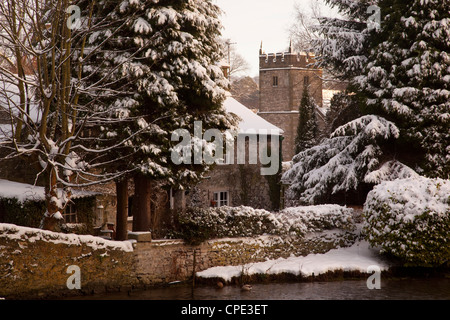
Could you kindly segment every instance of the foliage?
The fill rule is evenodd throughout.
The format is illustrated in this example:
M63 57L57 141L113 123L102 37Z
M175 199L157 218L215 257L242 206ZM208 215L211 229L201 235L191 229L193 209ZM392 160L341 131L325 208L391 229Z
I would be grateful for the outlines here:
M42 215L46 210L46 206L45 201L29 201L21 202L14 198L0 198L0 209L3 213L2 218L2 222L35 228L39 228L42 220ZM84 225L83 229L83 233L92 234L94 218L95 216L95 197L87 197L83 198L79 198L72 200L76 206L78 221ZM60 231L65 232L72 233L73 231L62 223Z
M412 167L418 167L425 176L447 178L450 174L450 105L449 100L450 80L449 76L450 60L450 14L448 8L448 3L435 0L427 1L417 0L411 1L399 0L391 1L383 0L378 2L383 16L380 30L372 34L368 46L368 62L361 75L353 79L359 90L367 99L367 104L373 113L380 115L394 122L401 131L402 142L407 150L403 150L401 157L408 158L406 164Z
M266 175L265 178L268 184L269 188L269 195L271 203L271 209L275 211L280 210L281 200L281 183L282 165L282 161L280 160L278 170L276 174L270 175ZM272 136L272 139L280 139L279 143L280 147L278 150L279 154L278 159L283 159L282 158L282 146L283 138L281 137ZM274 152L272 148L271 149L269 145L269 148L268 152L270 153ZM263 165L264 168L269 165Z
M198 244L209 239L227 237L249 237L266 233L270 233L272 230L276 230L276 222L272 217L270 212L260 209L254 209L250 207L239 207L235 208L229 207L222 207L218 208L210 208L206 209L200 208L189 208L185 213L179 214L178 218L179 230L174 236L183 238L187 242L191 244Z
M280 229L284 233L299 236L303 236L309 232L319 232L325 230L339 229L344 230L354 230L353 209L337 205L319 205L315 206L304 206L287 208L275 214L276 219L283 225Z
M450 241L448 237L450 233L450 181L441 179L429 179L420 176L419 178L399 180L384 182L377 186L369 193L364 209L365 218L363 231L371 245L381 247L382 251L400 258L408 265L431 266L440 266L450 260Z
M320 25L315 28L319 36L313 39L312 42L320 66L325 68L339 78L347 80L357 75L359 75L367 62L369 37L371 30L367 22L371 15L368 11L369 7L377 2L376 0L324 0L327 4L338 9L342 18L331 17L333 18L321 17L319 19Z
M261 209L254 209L250 207L230 207L210 208L206 209L200 208L191 208L178 216L178 229L171 234L170 237L179 237L191 244L198 244L208 239L232 237L254 237L264 235L298 236L301 237L310 232L314 232L338 228L345 229L353 229L353 223L352 216L353 210L335 205L328 205L326 206L319 206L288 208L278 213L274 213Z
M358 100L357 96L348 92L341 92L336 94L332 97L329 110L326 116L327 125L330 131L330 134L336 130L339 127L362 116L361 105Z
M298 154L298 153L316 145L318 141L318 126L316 116L316 108L317 106L312 97L310 96L308 87L306 85L304 88L300 106L299 109L299 120L295 142L295 153Z
M6 0L0 6L0 26L2 30L0 40L2 63L0 70L0 110L7 122L0 132L0 151L3 159L14 160L19 158L26 159L31 170L45 181L46 201L47 209L44 213L43 228L52 229L58 222L59 214L69 202L71 194L70 187L108 182L121 176L123 172L99 175L94 167L103 164L104 158L98 156L105 153L105 149L98 148L94 150L86 147L86 140L89 131L94 131L109 119L108 114L92 107L99 95L112 92L108 89L109 80L102 76L96 79L95 85L89 85L89 75L82 74L91 53L101 49L101 44L87 49L85 45L90 34L106 26L101 23L92 25L92 15L95 5L94 0L84 7L81 15L74 20L69 14L70 4L81 5L80 1L54 1ZM96 156L89 157L85 155L94 153ZM110 32L115 33L116 29L111 27ZM108 160L109 165L117 159Z
M0 210L3 211L3 221L1 222L8 223L30 227L37 228L39 227L42 219L42 215L46 210L46 206L45 201L27 201L23 203L14 198L0 198Z
M93 143L121 144L120 148L115 148L101 156L121 159L116 166L103 166L104 171L133 170L155 179L164 179L171 184L185 185L199 179L208 166L202 162L189 164L183 163L176 165L171 161L172 152L177 142L171 141L171 133L182 130L194 135L194 121L201 121L203 131L213 128L221 130L229 129L233 124L233 119L222 106L229 84L218 64L221 58L219 37L221 25L218 18L219 8L210 1L195 0L191 1L111 1L102 1L96 9L99 21L104 18L112 27L99 30L91 35L87 44L88 48L93 47L101 43L104 49L96 52L90 57L89 64L83 72L91 75L91 83L105 75L109 75L111 93L97 97L95 109L109 111L111 121L105 123L101 128L100 139ZM112 28L122 26L118 32L112 33Z
M72 200L74 203L76 208L77 216L78 221L84 225L83 229L83 233L89 234L93 234L93 231L96 214L96 197L84 197L82 198L77 198ZM80 232L75 232L78 233Z
M388 144L399 137L399 131L394 124L381 117L370 115L354 120L336 129L329 139L325 139L321 144L300 153L293 158L293 166L283 175L282 179L291 183L290 190L294 197L306 204L326 203L331 195L341 192L357 190L359 186L365 183L373 183L374 176L381 177L375 173L380 169L389 171L383 175L384 179L403 177L408 177L412 174L412 170L403 170L404 165L393 166L387 167L383 166Z
M316 42L322 65L331 65L341 78L351 81L349 89L355 93L350 96L336 98L335 103L343 103L343 121L351 121L336 129L332 135L320 145L300 153L293 159L294 167L283 176L283 180L292 182L290 193L304 203L323 203L339 192L354 190L367 183L367 188L384 180L414 177L419 173L432 177L448 177L450 173L450 158L449 69L450 60L448 55L450 42L449 13L442 1L385 1L329 0L326 2L338 7L344 19L321 19L321 30L324 37ZM378 4L383 18L377 28L370 24L370 5ZM358 119L350 120L357 114L364 115ZM339 110L333 110L334 114L339 114Z

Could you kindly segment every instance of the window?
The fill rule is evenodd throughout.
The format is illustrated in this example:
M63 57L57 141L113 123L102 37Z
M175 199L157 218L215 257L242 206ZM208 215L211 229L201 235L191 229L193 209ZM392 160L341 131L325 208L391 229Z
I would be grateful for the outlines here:
M273 79L273 87L278 87L278 76L274 76Z
M229 200L228 191L223 191L219 192L215 192L214 194L214 197L213 206L216 207L228 206L229 204Z
M77 216L75 204L71 203L67 205L64 211L63 216L66 224L67 223L77 223Z

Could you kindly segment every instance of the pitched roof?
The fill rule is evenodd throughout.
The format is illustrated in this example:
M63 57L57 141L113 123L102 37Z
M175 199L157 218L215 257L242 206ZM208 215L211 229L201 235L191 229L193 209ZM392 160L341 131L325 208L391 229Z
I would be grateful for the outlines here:
M224 106L227 112L235 114L242 119L239 124L239 134L259 134L282 135L284 131L256 114L232 97L228 96L224 103Z
M6 198L8 199L13 198L17 199L21 203L28 201L45 201L45 191L44 187L38 186L1 179L0 180L0 198ZM72 189L72 195L71 199L83 198L88 197L92 197L99 194L95 192Z

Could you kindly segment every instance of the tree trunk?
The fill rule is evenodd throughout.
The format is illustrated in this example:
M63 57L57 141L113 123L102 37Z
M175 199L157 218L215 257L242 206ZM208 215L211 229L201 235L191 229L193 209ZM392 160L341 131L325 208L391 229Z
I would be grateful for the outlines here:
M53 168L49 168L51 169L47 169L47 175L48 173L45 189L45 193L46 207L47 211L44 215L41 225L41 228L45 230L55 231L57 226L60 221L60 215L56 215L59 211L59 207L55 201L58 199L57 184L56 175Z
M124 179L116 182L117 205L116 222L116 239L114 240L120 241L127 240L128 227L127 223L128 215L128 179Z
M138 232L143 231L150 231L151 227L151 180L144 176L139 174L134 177L135 191L134 190L133 208L133 230Z

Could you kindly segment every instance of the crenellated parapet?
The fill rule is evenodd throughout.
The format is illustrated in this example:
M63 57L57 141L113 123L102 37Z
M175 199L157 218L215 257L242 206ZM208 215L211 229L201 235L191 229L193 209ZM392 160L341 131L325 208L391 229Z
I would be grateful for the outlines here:
M316 69L314 64L316 63L315 54L310 52L293 52L291 44L287 52L269 53L264 52L261 44L259 59L260 69L288 68L299 68Z
M281 53L275 53L261 54L259 58L260 60L260 69L286 68L302 68L315 69L314 63L316 62L314 54L310 53L294 53L285 52Z

